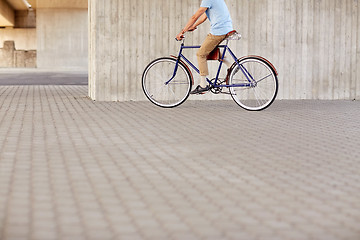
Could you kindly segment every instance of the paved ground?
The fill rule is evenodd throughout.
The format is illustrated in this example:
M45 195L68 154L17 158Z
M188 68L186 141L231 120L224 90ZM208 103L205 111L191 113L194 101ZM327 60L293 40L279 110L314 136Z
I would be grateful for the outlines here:
M161 109L147 102L128 102L124 103L94 102L87 98L87 86L0 86L0 240L100 239L174 239L189 240L194 239L283 240L360 240L360 102L340 101L277 101L266 111L253 113L241 109L231 101L189 101L176 109Z
M24 69L14 69L0 68L0 86L5 85L88 85L88 75L87 70L81 69L63 70L59 71L58 69L34 69L30 68Z

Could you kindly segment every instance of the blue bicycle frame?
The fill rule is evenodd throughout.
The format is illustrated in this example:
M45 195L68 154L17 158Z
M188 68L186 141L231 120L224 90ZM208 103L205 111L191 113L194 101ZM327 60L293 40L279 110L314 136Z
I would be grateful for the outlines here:
M218 69L216 77L214 83L212 83L207 77L207 81L212 87L216 88L227 87L253 87L256 83L254 79L244 66L237 61L237 58L230 48L229 49L228 44L224 44L226 45L221 45L217 46L224 49L223 52ZM226 85L219 85L217 84L222 66L224 58L227 50L230 54L248 81L248 83L234 84L230 85L224 84ZM176 75L178 67L178 65L181 59L182 59L192 68L199 74L201 74L199 70L190 60L185 57L182 53L184 49L198 49L202 46L186 46L185 47L184 42L182 42L175 67L173 75L170 80L166 82L166 85L170 83L174 78Z

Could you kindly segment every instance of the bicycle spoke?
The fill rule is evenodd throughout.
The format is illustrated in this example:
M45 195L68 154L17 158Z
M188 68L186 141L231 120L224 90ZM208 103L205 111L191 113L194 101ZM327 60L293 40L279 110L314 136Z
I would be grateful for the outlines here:
M262 98L259 96L262 94L259 95L257 90L255 86L253 89L254 95L258 103L258 106L264 105L263 104L267 101L263 102L262 103Z
M254 91L256 92L257 96L262 97L260 98L266 99L268 98L267 94L261 89L261 86L260 88L258 84L255 88L254 86Z
M166 85L165 82L162 86L161 84L157 89L156 87L156 92L152 95L151 96L153 97L158 95L163 89ZM165 75L161 72L160 74L157 70L155 73L156 80L157 79L166 79L162 76Z
M169 84L169 85L172 84L186 85L189 83L183 82L173 82L172 80Z
M172 93L175 99L175 93L170 87L169 85L168 88Z
M191 77L184 66L180 63L179 63L176 75L174 77L174 70L177 63L175 59L169 58L161 58L154 61L148 65L144 72L143 77L143 89L145 94L151 102L159 106L164 107L174 107L184 102L188 98L191 87ZM166 84L171 78L172 80L167 84Z
M270 74L266 76L257 81L255 80L256 83L258 83L266 79L267 79L267 78L272 76L272 74Z
M265 108L270 105L276 96L277 90L277 81L276 77L273 72L267 64L262 60L255 57L251 57L244 59L238 63L242 66L244 71L241 71L239 76L234 76L237 72L231 74L231 85L236 85L251 81L250 82L251 86L249 87L230 87L230 92L234 100L242 107L248 110L261 110Z
M160 94L164 92L164 88L166 87L165 83L164 85L158 88L155 94L151 95L152 97L156 97L160 95L162 95Z

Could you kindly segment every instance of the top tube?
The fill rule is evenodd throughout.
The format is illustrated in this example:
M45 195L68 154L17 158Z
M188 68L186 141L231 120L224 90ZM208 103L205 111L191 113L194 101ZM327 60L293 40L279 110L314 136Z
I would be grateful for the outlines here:
M191 45L187 46L183 45L182 48L185 49L192 49L199 48L202 46L198 45ZM224 48L227 47L227 43L226 45L219 45L216 47L220 48Z
M185 35L184 38L181 40L180 41L175 38L176 41L181 42L181 48L184 49L194 49L199 48L202 46L200 45L185 45ZM226 39L224 39L224 41L226 40L226 44L222 44L217 46L217 47L222 48L224 48L228 46L228 40Z
M183 46L185 48L200 48L200 45L196 45L190 46L192 45L185 46L185 40L186 36L184 32L183 36L184 34L184 38L180 40L177 40L177 38L174 39L178 42L181 42L181 46ZM226 44L218 45L218 47L222 47L223 48L228 45L229 40L227 36L223 41L227 40L226 41Z
M224 46L228 45L228 42L231 40L241 40L242 36L242 35L235 30L230 32L227 35L224 40L226 40L226 44ZM185 34L187 33L184 33L183 36L184 36L181 41L183 46L185 45L185 40L186 36ZM176 39L178 38L176 38L174 39L177 41L180 41Z

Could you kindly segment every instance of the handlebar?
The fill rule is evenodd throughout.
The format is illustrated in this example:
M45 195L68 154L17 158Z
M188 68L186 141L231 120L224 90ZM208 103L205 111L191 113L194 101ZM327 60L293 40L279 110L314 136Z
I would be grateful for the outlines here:
M185 39L185 35L182 36L184 37L180 40L177 40L179 39L175 38L176 41L184 41Z
M181 42L181 41L184 42L186 37L186 32L182 34L181 37L182 37L181 40L178 40L175 36L175 39L176 41Z

